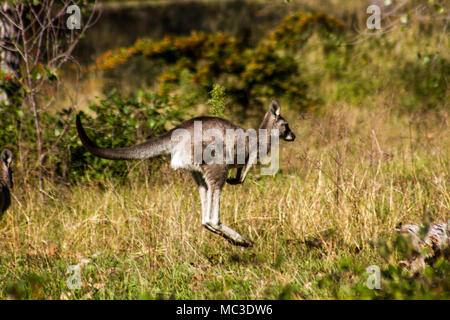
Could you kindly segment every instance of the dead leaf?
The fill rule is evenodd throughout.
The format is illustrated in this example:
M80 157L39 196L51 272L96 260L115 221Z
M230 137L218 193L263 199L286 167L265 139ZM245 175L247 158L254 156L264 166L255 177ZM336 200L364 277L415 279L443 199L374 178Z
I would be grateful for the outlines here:
M60 252L59 251L56 246L56 245L52 244L54 243L49 243L48 247L46 249L46 255L51 257L56 255Z

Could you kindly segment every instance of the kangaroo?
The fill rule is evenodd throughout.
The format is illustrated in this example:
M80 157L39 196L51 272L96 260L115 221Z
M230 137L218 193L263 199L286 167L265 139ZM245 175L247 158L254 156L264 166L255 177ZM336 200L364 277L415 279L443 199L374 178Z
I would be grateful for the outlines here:
M222 118L204 116L191 119L184 122L166 133L140 144L134 146L112 149L99 147L90 140L82 126L79 113L76 119L76 125L79 138L88 151L97 156L108 159L116 160L147 159L161 155L171 155L171 168L176 169L184 169L190 171L199 189L202 208L202 224L206 229L223 237L233 244L246 247L252 246L253 242L245 238L236 231L221 223L220 218L220 197L225 182L234 185L243 183L251 167L258 159L258 153L262 148L269 149L275 132L277 139L281 138L287 141L294 141L295 135L290 129L288 123L280 114L280 106L277 101L272 100L260 126L256 139L256 147L245 145L241 150L243 161L219 162L195 161L195 146L199 146L201 152L205 152L213 139L205 139L205 131L211 130L222 134L229 130L239 131L248 140L245 134L254 129L245 130ZM225 139L223 137L214 138L215 142L223 143L226 150L234 160L240 156L237 143L239 138ZM180 142L173 138L181 131L194 136L194 141L188 139ZM236 167L236 177L228 179L228 171ZM199 123L201 123L200 136L196 138L196 132Z
M0 217L7 210L10 205L11 201L10 195L10 191L9 189L13 187L12 176L11 164L12 160L12 152L8 149L4 149L1 154L0 173Z

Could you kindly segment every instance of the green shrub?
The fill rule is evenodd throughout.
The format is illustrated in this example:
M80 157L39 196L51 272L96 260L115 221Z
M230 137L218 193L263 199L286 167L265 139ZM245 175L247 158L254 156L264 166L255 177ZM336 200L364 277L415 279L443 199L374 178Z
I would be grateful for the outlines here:
M213 116L220 117L225 117L226 104L225 99L225 88L221 86L218 84L214 84L213 88L210 93L211 97L212 98L208 100L208 103L211 107L211 113Z

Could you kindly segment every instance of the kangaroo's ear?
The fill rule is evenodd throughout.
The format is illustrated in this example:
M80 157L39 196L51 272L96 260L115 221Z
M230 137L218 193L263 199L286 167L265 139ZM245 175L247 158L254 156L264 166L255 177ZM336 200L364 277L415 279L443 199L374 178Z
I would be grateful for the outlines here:
M269 106L269 109L270 113L275 117L273 118L278 118L280 115L280 107L279 103L276 100L272 100Z
M11 151L9 149L5 149L2 151L1 158L2 162L4 162L6 166L9 166L12 160L13 155Z

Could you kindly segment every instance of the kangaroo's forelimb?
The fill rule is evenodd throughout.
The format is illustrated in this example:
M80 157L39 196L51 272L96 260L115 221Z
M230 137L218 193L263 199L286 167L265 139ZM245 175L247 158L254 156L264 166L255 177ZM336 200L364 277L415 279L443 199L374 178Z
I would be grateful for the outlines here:
M229 184L234 185L241 184L240 178L241 179L242 168L240 166L236 171L236 177L234 178L229 178L225 181Z
M252 165L256 163L257 159L257 151L252 151L251 153L250 151L249 159L246 165L244 172L245 173L241 176L240 181L241 184L244 183L245 179L249 172Z

